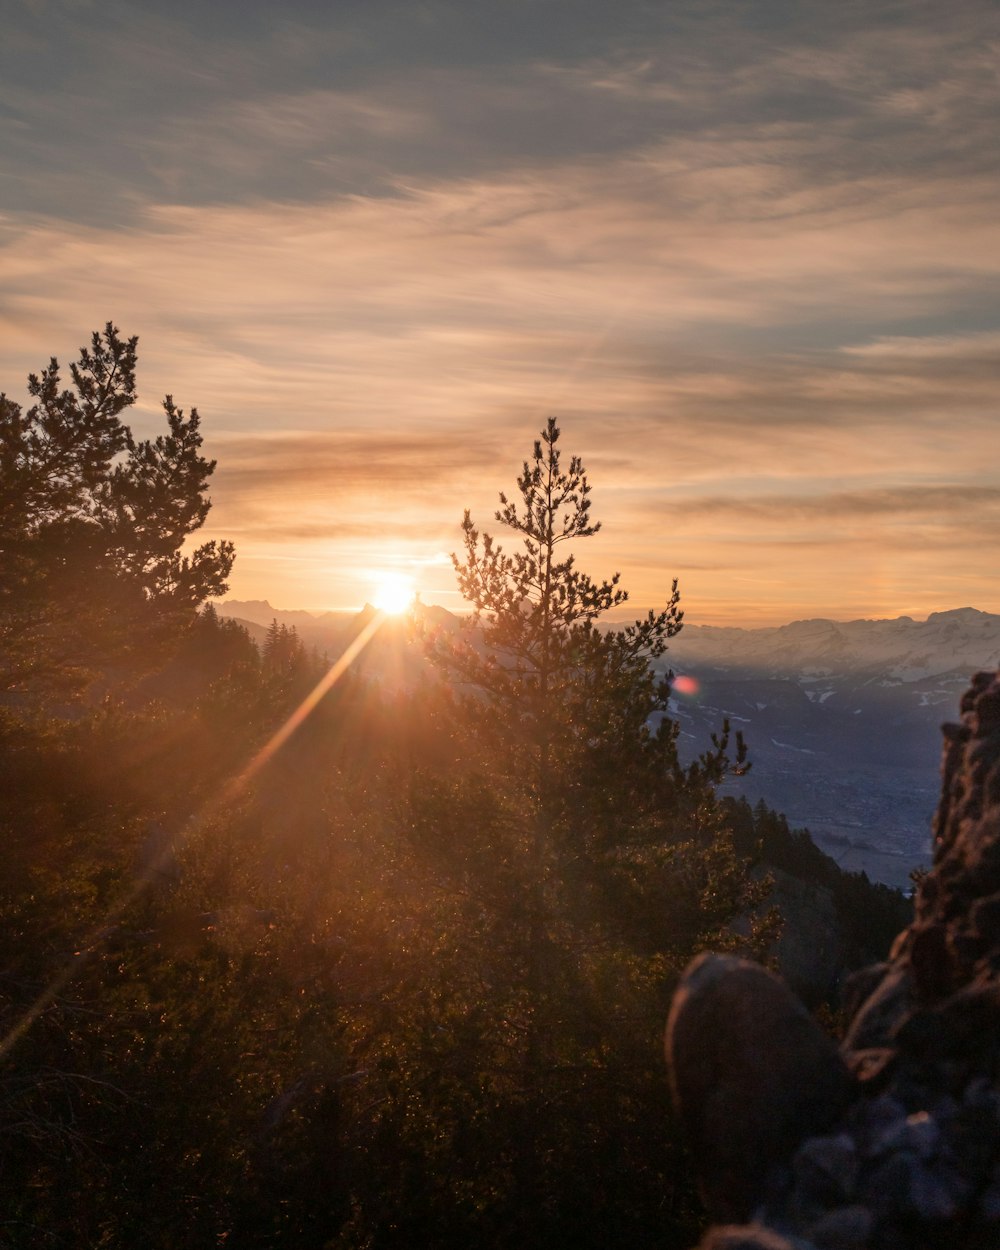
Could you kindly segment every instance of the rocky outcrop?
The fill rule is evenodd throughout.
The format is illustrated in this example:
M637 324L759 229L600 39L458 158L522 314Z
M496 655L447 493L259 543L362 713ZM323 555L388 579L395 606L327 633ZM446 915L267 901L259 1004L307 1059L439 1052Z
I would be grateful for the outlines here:
M769 1172L806 1134L825 1129L847 1105L851 1079L833 1044L817 1029L808 1013L778 978L760 966L739 958L704 954L688 970L675 997L667 1027L673 1095L689 1141L701 1166L705 1199L715 1215L736 1220L751 1210ZM785 1097L788 1087L798 1091L796 1099Z
M962 702L962 724L945 727L942 795L935 821L935 863L918 890L913 923L897 938L888 960L855 976L849 988L850 1025L838 1054L778 979L742 960L704 955L686 972L668 1022L667 1051L675 1103L692 1149L709 1212L718 1222L706 1235L702 1250L926 1250L931 1247L994 1250L1000 1246L1000 674L979 674Z

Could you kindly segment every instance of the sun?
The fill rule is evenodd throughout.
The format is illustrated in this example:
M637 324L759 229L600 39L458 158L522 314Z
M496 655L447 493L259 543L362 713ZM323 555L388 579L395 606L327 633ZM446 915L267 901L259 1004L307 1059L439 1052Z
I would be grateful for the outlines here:
M415 594L415 586L412 578L404 574L396 572L383 572L374 576L375 590L373 600L374 606L387 615L400 615L412 605Z

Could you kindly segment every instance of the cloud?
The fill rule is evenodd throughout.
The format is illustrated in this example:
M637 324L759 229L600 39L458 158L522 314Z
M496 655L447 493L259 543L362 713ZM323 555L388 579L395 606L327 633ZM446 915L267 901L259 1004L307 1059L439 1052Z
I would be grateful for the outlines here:
M738 497L728 496L705 496L673 502L665 500L655 509L660 517L675 524L696 525L708 517L723 523L728 520L751 525L764 524L776 530L792 530L793 534L801 532L802 523L825 527L832 523L857 531L857 536L863 540L872 521L930 524L950 523L966 536L970 521L978 527L985 523L1000 523L1000 487L951 482L901 486L886 485L866 490L840 491L818 491Z
M7 182L8 206L127 225L156 197L193 205L274 200L310 202L336 195L393 195L401 183L491 177L575 161L611 162L660 148L680 175L701 172L698 187L676 186L716 214L781 214L821 207L825 192L861 213L883 183L940 187L998 168L993 140L1000 104L989 46L1000 36L1000 19L989 3L910 7L905 17L876 5L846 16L818 3L801 3L781 13L778 39L764 6L677 4L656 10L627 2L612 11L576 0L542 5L464 6L449 4L283 7L281 21L259 5L172 6L109 3L98 8L8 24L4 39L25 54L13 58L0 97L31 125L15 152L25 176ZM758 179L755 204L740 200L747 179L731 179L730 152L741 143ZM55 98L31 70L43 56L62 89Z
M482 465L495 463L502 454L504 436L499 430L470 432L460 439L442 432L426 431L413 433L349 431L225 437L216 442L219 465L213 481L213 492L223 503L212 520L239 536L291 543L353 539L400 540L401 532L418 528L425 535L457 530L462 494L469 479L482 473ZM420 564L439 564L437 552L420 554ZM442 499L455 500L450 509L442 508Z
M56 351L62 356L110 313L126 332L140 331L141 428L154 428L156 396L167 391L203 412L209 453L219 458L211 531L236 536L246 558L253 544L327 546L331 564L358 548L347 541L392 543L402 529L430 550L455 547L462 507L487 520L549 411L560 414L568 448L585 454L608 539L599 561L625 570L638 594L655 580L643 526L669 523L687 546L659 550L661 565L719 563L690 525L678 526L693 498L739 499L797 479L800 494L831 464L845 483L947 473L962 483L994 462L996 345L991 333L876 334L859 342L850 317L839 327L813 295L824 279L805 264L811 220L774 238L771 224L719 228L699 241L689 219L668 232L641 173L628 164L606 192L600 171L576 165L507 182L427 184L404 198L204 209L159 208L129 233L9 220L3 242L7 292L0 317L9 362L17 352L11 383ZM742 514L724 526L725 509L686 513L724 536L739 522L743 558L761 559L772 545L854 544L846 512L830 515L827 534L772 535L774 522L741 502ZM899 253L882 263L872 247L855 289L846 264L837 277L846 307L872 317L870 290L888 285L885 270L906 290ZM818 323L806 346L786 347L801 305ZM942 224L937 232L939 257L971 247ZM927 303L924 274L918 267L906 303L911 310ZM986 263L968 279L974 289L989 282L988 256L1000 254L980 237ZM900 225L890 213L880 225L886 252ZM677 500L677 514L644 508L647 498ZM760 250L741 254L737 239L760 230ZM845 252L854 226L839 225Z
M500 430L473 430L456 439L452 434L439 431L340 431L227 436L218 441L225 460L224 474L257 491L269 481L286 480L294 489L332 482L357 490L378 487L393 491L437 492L444 483L452 484L475 466L500 455L505 438Z
M487 520L550 411L591 468L603 531L593 555L651 587L670 563L690 569L703 603L736 602L708 579L781 581L774 563L784 551L786 594L807 593L804 563L821 545L845 575L871 533L901 569L926 551L958 551L965 523L957 499L976 499L986 526L996 512L987 492L995 458L1000 228L998 224L1000 87L991 58L1000 18L989 4L881 6L677 4L607 6L556 1L543 6L334 6L320 19L306 6L241 6L238 24L227 6L110 5L13 23L14 72L0 88L0 129L12 151L1 219L0 363L8 392L56 351L62 358L108 317L141 337L139 432L157 428L156 397L168 391L203 412L209 453L219 458L212 525L239 537L244 569L283 552L353 567L395 541L415 560L452 548L462 507ZM55 97L33 71L41 56L64 89Z

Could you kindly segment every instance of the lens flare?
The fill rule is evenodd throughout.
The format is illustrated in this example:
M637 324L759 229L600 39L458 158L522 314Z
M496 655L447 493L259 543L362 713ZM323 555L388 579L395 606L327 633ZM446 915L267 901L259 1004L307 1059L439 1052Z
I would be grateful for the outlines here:
M672 683L672 692L688 698L695 698L699 695L700 689L700 684L697 679L689 675L680 675L675 677Z

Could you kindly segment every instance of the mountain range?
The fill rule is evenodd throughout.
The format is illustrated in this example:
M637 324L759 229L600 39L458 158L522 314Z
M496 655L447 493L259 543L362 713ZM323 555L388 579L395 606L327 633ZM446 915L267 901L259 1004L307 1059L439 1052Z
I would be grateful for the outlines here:
M909 684L958 670L995 667L1000 663L1000 617L971 607L933 613L923 622L906 616L893 619L841 622L825 619L802 620L778 627L747 629L687 625L670 648L675 661L728 670L735 666L765 674L797 674L801 680L820 681L828 675L865 672Z
M258 644L262 642L272 622L294 629L304 644L321 652L335 656L357 632L359 624L375 613L376 609L366 603L360 611L329 611L318 613L300 609L277 609L266 600L226 600L214 604L219 615L236 621L245 627ZM418 610L427 623L448 629L458 629L462 620L440 606L418 603Z

